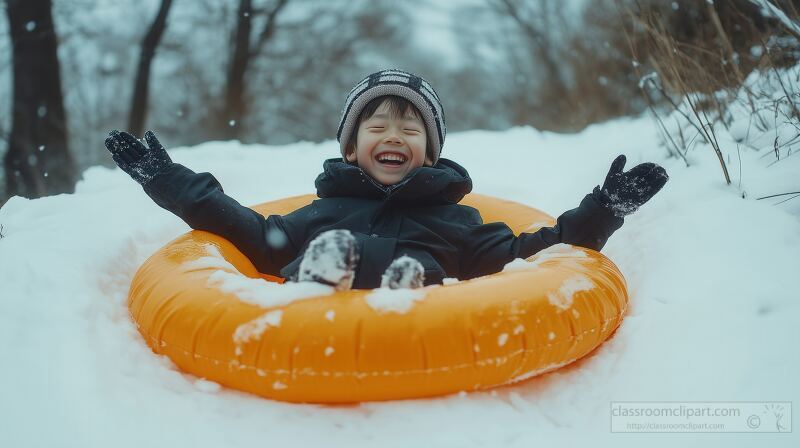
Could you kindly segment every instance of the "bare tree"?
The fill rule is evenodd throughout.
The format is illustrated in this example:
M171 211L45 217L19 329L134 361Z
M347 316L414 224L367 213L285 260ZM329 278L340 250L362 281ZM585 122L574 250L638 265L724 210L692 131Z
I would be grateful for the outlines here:
M343 101L355 81L372 71L389 66L404 67L414 70L413 62L419 62L420 56L408 42L407 28L409 20L407 11L388 0L353 0L349 2L330 2L316 0L305 2L303 10L291 12L292 20L281 21L279 32L253 62L253 71L250 81L249 96L265 100L253 102L244 124L248 136L274 144L282 144L300 140L322 140L334 137Z
M515 109L514 122L518 124L530 124L542 129L561 131L578 131L589 123L585 107L585 98L580 96L576 88L581 74L576 72L575 67L568 59L577 50L570 41L575 32L574 23L581 17L577 11L567 12L568 8L561 2L550 0L541 0L533 2L521 0L489 0L489 6L497 13L505 17L516 26L518 32L505 37L507 42L505 50L509 64L514 68L515 90L524 89L532 96L527 102L515 101L516 91L509 96ZM573 15L567 20L567 14Z
M246 113L247 104L245 100L246 82L246 73L252 58L260 52L267 41L271 39L275 32L278 15L288 3L288 0L276 0L268 7L261 11L266 14L266 19L256 41L252 43L252 21L255 11L252 4L252 0L240 0L239 4L235 37L233 43L233 55L229 63L225 93L225 100L223 110L223 123L221 123L222 137L229 139L239 137L241 126L238 125Z
M167 17L172 4L172 0L162 0L158 13L141 43L141 51L131 103L131 107L128 126L128 130L135 135L142 135L146 118L149 88L150 72L150 68L158 46L166 26Z
M68 148L66 123L63 102L57 47L58 43L52 17L51 0L6 0L13 52L13 84L12 127L4 162L7 196L19 195L31 198L74 191L76 176L75 164Z

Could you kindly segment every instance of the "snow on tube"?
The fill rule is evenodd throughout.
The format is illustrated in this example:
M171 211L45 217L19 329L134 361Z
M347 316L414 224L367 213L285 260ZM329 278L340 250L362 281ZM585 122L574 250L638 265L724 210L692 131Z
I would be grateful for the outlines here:
M614 264L597 251L559 244L528 259L511 263L503 272L475 279L413 290L358 290L333 293L330 287L311 283L278 285L281 279L260 274L249 260L228 241L208 232L190 231L161 248L142 265L134 277L129 294L129 310L141 334L155 353L167 355L181 370L228 387L279 400L295 402L336 403L413 398L484 389L519 381L564 366L590 353L613 333L622 320L628 301L625 279ZM549 215L521 204L472 193L461 203L478 208L486 222L505 221L515 232L532 231L555 222ZM309 203L317 197L305 194L252 207L264 215L285 214ZM311 296L286 301L287 290Z

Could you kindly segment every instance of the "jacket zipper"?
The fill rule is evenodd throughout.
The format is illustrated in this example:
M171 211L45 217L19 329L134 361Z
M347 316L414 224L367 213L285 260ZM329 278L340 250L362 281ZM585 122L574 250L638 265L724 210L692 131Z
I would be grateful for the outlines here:
M392 194L396 191L402 186L409 182L412 178L410 177L402 181L397 184L389 186L385 186L378 183L370 176L366 175L362 169L360 172L361 176L366 178L377 188L383 193L384 197L383 199L386 200L390 198Z

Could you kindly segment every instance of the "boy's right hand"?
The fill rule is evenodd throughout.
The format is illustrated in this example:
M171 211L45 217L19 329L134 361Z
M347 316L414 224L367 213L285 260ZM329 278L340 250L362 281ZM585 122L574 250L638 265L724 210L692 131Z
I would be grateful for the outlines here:
M172 165L171 159L152 131L146 131L145 136L147 147L139 140L129 133L112 130L105 141L105 145L112 155L113 159L119 167L139 183L143 185L152 179L158 173Z
M623 171L626 161L625 155L620 155L613 161L602 187L596 187L593 195L600 204L611 211L616 217L623 217L634 212L642 205L651 199L666 183L669 178L664 168L654 163L642 163L627 171Z

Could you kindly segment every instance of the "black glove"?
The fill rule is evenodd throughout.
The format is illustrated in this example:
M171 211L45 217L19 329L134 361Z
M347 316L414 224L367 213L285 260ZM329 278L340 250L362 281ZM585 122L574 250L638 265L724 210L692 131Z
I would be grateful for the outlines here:
M593 196L602 206L608 209L617 217L623 217L632 213L649 200L663 187L669 178L663 167L653 163L644 163L636 166L627 172L622 172L627 158L623 155L619 155L613 162L602 187L594 187Z
M172 165L171 159L152 131L146 131L145 136L147 147L139 140L129 133L113 130L105 140L105 145L112 155L113 159L119 167L139 183L143 185L152 179L155 175Z

